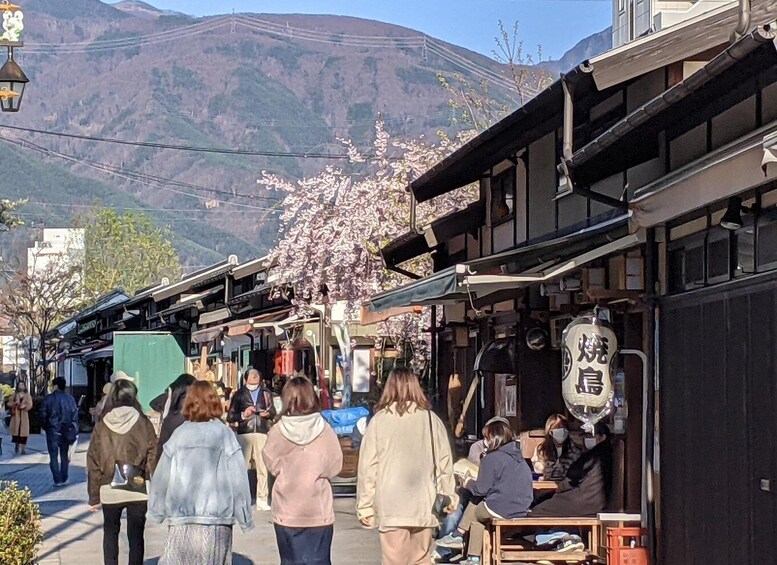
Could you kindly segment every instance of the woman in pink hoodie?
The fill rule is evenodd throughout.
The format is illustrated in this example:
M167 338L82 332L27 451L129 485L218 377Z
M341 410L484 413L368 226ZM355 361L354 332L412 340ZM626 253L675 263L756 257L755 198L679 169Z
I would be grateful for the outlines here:
M272 514L282 565L330 565L334 518L333 495L330 480L340 472L342 467L342 452L336 435L320 414L320 402L310 381L304 377L294 377L287 382L282 391L283 407L279 424L271 428L262 454L269 473L276 477L272 495Z

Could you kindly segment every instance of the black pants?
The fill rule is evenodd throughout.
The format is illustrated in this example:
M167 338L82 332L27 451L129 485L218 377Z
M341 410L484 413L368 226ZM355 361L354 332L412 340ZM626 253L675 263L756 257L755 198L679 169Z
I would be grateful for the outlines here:
M331 546L333 535L333 526L302 528L291 528L274 524L275 533L282 565L331 565Z
M103 551L105 565L118 565L119 545L118 540L121 527L121 518L123 510L127 509L127 532L129 544L129 565L142 565L144 560L144 532L147 508L147 502L132 502L121 504L103 505L104 525Z

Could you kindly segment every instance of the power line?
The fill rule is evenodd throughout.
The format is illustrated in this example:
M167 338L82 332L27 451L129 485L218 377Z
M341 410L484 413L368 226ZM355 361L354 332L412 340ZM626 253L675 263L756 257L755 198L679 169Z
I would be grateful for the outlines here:
M26 148L31 149L49 156L57 157L73 163L81 164L112 175L137 183L154 185L163 190L208 202L214 202L222 204L270 213L278 213L279 200L275 206L269 208L215 199L171 188L165 184L183 184L188 187L195 186L175 181L124 169L108 164L84 159L63 153L38 145L26 140L18 140L0 137L4 141ZM204 189L232 197L236 196L251 197L246 195L233 194L229 192L216 189Z
M98 142L111 143L132 146L216 154L285 158L302 158L338 160L349 160L349 154L335 154L269 151L237 149L215 148L160 143L154 142L133 141L61 132L56 132L18 126L2 125L1 128L44 135ZM376 158L367 156L366 159L371 160Z

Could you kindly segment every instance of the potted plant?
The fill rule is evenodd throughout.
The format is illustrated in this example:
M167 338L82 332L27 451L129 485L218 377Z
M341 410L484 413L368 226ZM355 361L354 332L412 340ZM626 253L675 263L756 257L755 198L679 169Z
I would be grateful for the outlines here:
M15 481L0 481L0 564L29 565L35 562L43 537L39 506L33 502L31 493L28 488L20 489Z

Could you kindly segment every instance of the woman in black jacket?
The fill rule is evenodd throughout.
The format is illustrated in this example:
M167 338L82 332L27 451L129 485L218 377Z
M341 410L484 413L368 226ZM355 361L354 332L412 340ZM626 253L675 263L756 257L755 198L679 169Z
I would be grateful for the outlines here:
M174 431L186 420L182 413L182 410L185 397L190 385L197 381L191 374L184 373L171 383L163 393L151 401L150 405L153 410L161 414L162 421L159 434L158 451L160 455L163 447Z
M577 517L594 516L605 509L612 482L612 448L609 441L610 431L604 423L598 423L595 427L595 435L585 437L586 451L569 468L564 479L559 483L558 490L548 499L536 505L531 512L531 516L573 516Z

